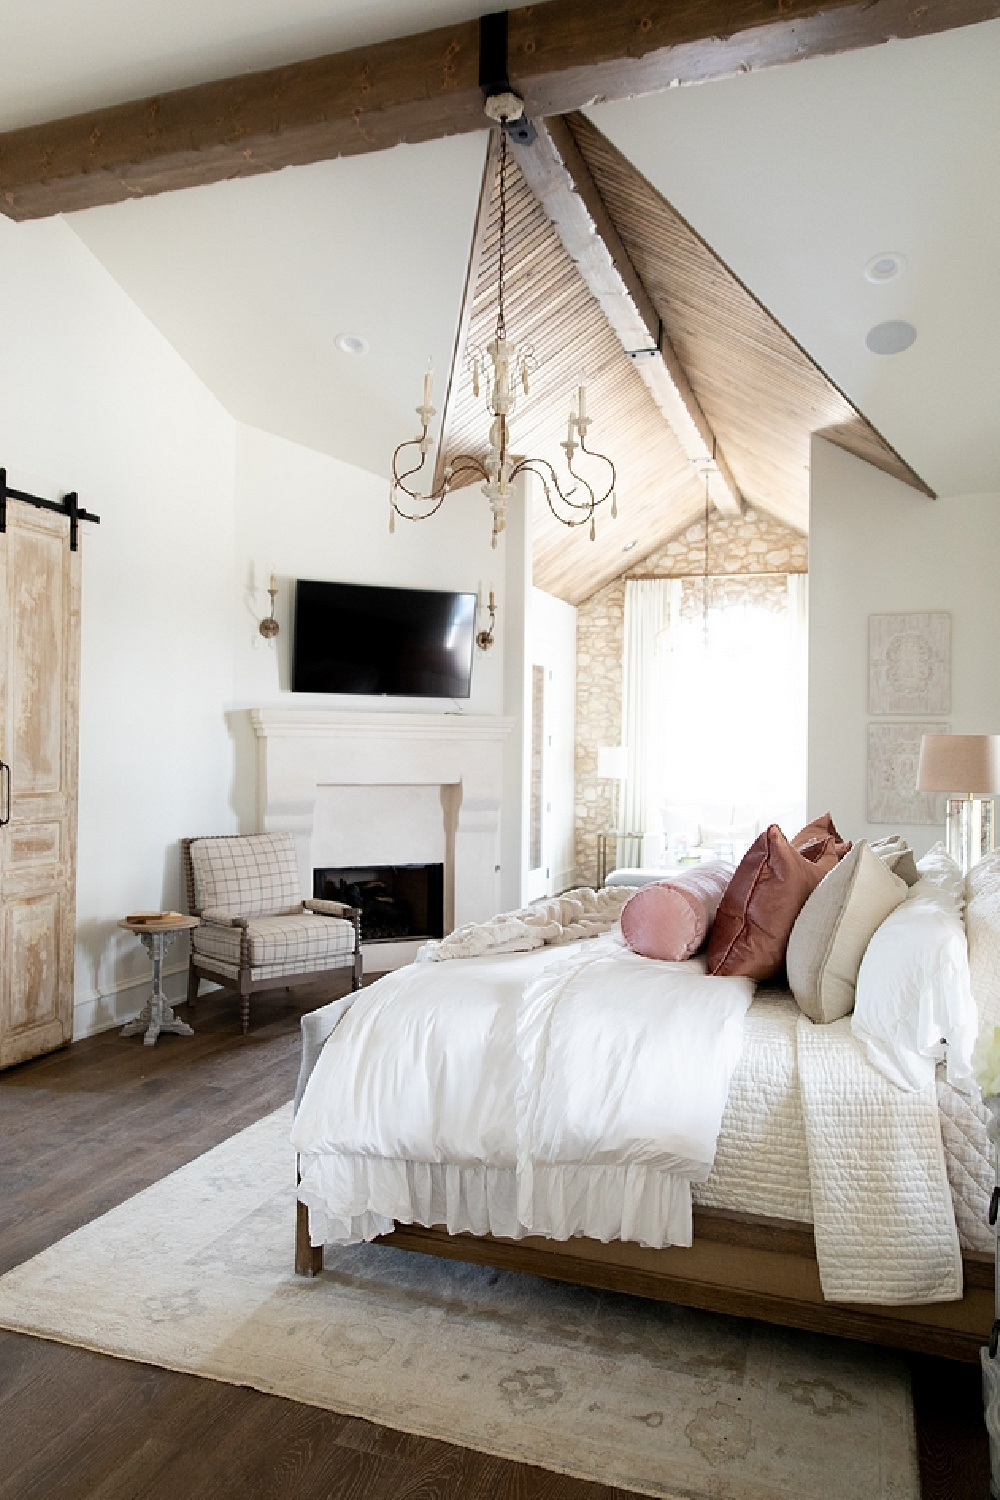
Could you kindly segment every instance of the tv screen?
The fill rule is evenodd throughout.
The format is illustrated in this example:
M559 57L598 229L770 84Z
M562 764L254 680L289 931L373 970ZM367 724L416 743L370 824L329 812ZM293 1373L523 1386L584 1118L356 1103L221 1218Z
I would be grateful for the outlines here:
M292 681L293 692L465 698L470 695L477 595L382 587L298 579L296 588Z

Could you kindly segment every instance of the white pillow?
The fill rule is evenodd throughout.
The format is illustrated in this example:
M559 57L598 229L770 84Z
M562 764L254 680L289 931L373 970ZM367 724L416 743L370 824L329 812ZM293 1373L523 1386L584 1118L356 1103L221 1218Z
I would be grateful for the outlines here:
M966 882L959 865L948 853L944 844L938 841L915 865L921 880L912 888L912 893L931 897L962 918L964 914L966 899Z
M987 856L970 870L967 879L967 901L966 920L972 988L984 1027L1000 1024L1000 851Z
M975 1092L971 1059L978 1029L978 1014L971 987L967 942L961 917L942 897L940 888L924 880L912 887L908 899L888 916L872 937L859 968L852 1028L874 1066L900 1087L917 1090L934 1082L936 1062L946 1060L948 1081L967 1092Z

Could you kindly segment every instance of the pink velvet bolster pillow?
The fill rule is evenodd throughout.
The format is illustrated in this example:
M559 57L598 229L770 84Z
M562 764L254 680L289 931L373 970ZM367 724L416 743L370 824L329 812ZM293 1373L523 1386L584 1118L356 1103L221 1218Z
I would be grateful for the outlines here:
M680 961L692 956L703 944L727 886L734 873L733 866L723 861L714 861L687 869L672 879L642 887L624 905L621 915L622 934L629 948L640 955L660 960Z

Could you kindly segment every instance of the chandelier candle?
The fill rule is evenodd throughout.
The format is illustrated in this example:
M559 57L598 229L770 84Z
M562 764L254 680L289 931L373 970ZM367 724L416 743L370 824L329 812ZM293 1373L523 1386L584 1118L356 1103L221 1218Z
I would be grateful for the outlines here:
M482 375L487 407L491 415L485 458L474 454L447 455L440 482L423 495L414 477L423 470L433 442L428 428L436 413L431 403L433 372L425 372L422 403L416 410L421 423L420 435L400 443L393 454L389 530L394 533L396 515L411 521L427 520L439 510L449 491L478 480L492 512L492 547L505 528L508 499L512 483L523 473L532 472L539 480L552 515L568 528L588 524L591 540L596 539L596 509L610 499L611 518L616 517L615 466L610 458L586 447L586 435L591 422L587 414L585 385L578 386L576 407L570 409L566 441L560 444L565 453L568 478L561 482L552 464L545 458L512 459L510 449L510 418L516 408L518 387L526 398L530 393L529 374L539 366L531 344L517 344L506 337L505 302L508 153L506 122L515 115L504 115L500 123L497 319L493 338L484 348L470 348L467 359L474 398L479 399ZM603 466L604 486L573 467L577 450L595 465ZM523 113L520 99L504 95L504 106Z

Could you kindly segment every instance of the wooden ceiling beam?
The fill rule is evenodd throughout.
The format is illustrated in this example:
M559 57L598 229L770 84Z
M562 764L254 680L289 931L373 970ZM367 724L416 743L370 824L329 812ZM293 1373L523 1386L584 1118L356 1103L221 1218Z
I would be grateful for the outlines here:
M686 457L705 477L710 498L722 515L739 515L744 508L742 495L649 296L620 237L566 121L558 117L535 122L536 138L529 146L511 140L511 150L526 181L549 218L574 264L676 437Z
M31 219L223 180L485 128L478 76L478 24L473 21L268 70L212 82L0 134L0 211L13 219ZM532 119L561 114L604 100L622 98L980 22L1000 16L1000 0L803 0L686 0L683 5L634 0L552 0L509 12L508 75Z

